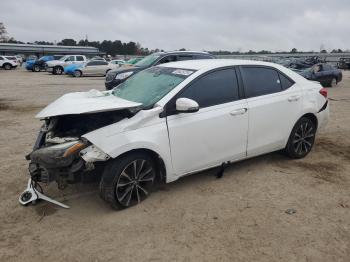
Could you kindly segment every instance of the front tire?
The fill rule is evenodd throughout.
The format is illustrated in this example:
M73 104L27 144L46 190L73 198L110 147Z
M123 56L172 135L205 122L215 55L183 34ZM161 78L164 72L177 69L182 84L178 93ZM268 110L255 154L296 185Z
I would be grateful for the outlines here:
M13 67L9 64L6 64L2 67L6 70L11 70L12 68Z
M62 69L59 65L58 67L54 67L53 70L53 74L56 75L61 75L63 72L63 67Z
M40 70L40 66L38 65L34 65L33 70L33 72L39 72Z
M127 208L135 205L146 199L151 192L156 178L156 168L154 160L148 154L141 152L135 152L113 160L105 168L100 184L100 196L114 208L119 209Z
M316 125L311 119L306 117L302 117L294 126L290 135L285 151L288 156L292 158L296 158L297 159L305 157L311 150L313 146L315 140L316 130Z

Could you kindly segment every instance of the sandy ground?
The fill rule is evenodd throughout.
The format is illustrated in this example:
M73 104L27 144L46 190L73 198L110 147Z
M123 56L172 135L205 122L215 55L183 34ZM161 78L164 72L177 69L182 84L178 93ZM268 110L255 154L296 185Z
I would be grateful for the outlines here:
M11 71L0 70L0 197L0 261L245 261L299 261L338 261L350 261L350 73L345 71L343 82L337 87L329 90L331 109L331 119L327 128L319 133L313 152L303 160L291 160L278 153L266 155L235 164L228 168L222 179L215 179L213 170L187 177L161 187L140 205L123 211L114 211L98 197L97 185L75 185L62 192L53 185L44 189L48 194L66 202L72 209L66 210L42 202L35 206L23 207L18 204L18 196L25 187L28 178L26 174L27 164L23 156L30 151L36 137L40 122L33 117L40 109L66 92L89 90L93 88L104 90L103 78L73 78L65 76L54 76L47 73L33 73L19 69ZM296 214L284 213L289 208L296 209Z

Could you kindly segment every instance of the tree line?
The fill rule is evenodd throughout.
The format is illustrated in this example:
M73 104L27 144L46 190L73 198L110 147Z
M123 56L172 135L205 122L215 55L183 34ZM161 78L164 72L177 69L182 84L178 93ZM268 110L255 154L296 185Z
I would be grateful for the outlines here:
M162 51L158 49L150 50L147 48L143 48L139 43L131 41L129 42L123 42L119 40L88 41L87 39L83 39L78 41L70 38L66 38L56 43L45 41L41 41L27 42L27 44L50 45L75 46L90 46L98 48L100 51L104 52L108 55L114 56L119 55L147 55L151 53ZM318 53L318 52L310 51L306 52L300 51L294 48L287 52L274 52L266 50L256 51L250 50L246 52L236 51L210 51L208 52L214 55L238 55L242 54L259 55L263 55L285 53L297 54L300 53ZM13 43L25 44L24 42L16 40L12 37L8 37L6 29L3 23L0 21L0 42ZM340 49L334 49L329 53L341 53L344 51ZM327 53L327 50L323 49L319 52L324 53ZM185 48L181 48L180 51L186 50Z

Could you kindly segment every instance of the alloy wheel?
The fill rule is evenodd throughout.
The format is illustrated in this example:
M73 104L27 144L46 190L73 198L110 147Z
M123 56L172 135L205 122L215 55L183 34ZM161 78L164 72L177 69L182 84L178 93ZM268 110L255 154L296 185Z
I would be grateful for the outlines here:
M149 161L142 159L137 159L128 164L123 170L120 175L116 184L115 191L116 197L119 203L125 207L128 207L139 203L146 198L149 194L155 179L155 172L152 165Z
M308 122L302 122L299 127L294 134L293 142L293 147L295 151L296 154L301 155L307 154L311 149L313 145L315 134L314 126L312 125Z

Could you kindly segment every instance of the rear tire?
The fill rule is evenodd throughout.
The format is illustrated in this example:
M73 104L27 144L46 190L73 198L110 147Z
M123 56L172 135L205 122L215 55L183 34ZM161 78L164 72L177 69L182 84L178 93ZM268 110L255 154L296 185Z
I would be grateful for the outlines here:
M306 117L302 117L294 126L291 133L287 144L285 150L285 152L289 157L298 159L306 156L311 150L313 146L315 140L316 130L316 126L310 118Z
M73 74L74 77L81 77L82 76L82 72L79 70L75 70Z
M125 155L119 158L115 159L108 163L104 170L100 184L100 196L114 208L117 209L124 209L135 205L145 200L152 191L156 177L156 166L152 157L145 153L141 152L136 152Z

